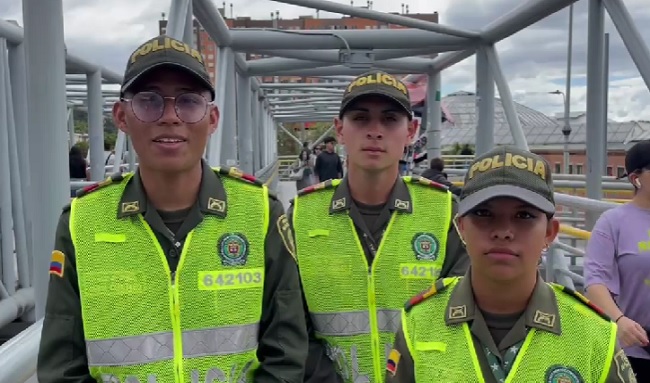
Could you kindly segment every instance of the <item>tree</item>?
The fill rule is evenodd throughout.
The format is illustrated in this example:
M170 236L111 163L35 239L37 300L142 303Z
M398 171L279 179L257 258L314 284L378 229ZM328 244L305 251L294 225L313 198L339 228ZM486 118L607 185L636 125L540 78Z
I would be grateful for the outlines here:
M474 155L475 152L474 145L468 144L461 144L457 142L450 148L450 150L449 151L451 155Z
M116 142L117 136L117 129L115 125L111 116L104 116L103 124L104 130L104 142L112 148L114 147ZM82 110L74 109L74 125L75 133L87 135L88 133L88 115L86 111Z
M75 133L80 134L88 134L88 124L87 120L83 120L77 119L75 117L74 124Z

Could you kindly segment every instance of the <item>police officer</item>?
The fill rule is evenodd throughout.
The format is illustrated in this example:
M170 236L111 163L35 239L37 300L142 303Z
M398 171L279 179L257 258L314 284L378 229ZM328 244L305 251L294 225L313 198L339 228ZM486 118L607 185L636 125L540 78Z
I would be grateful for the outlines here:
M133 174L116 175L81 191L60 216L50 270L50 284L38 363L39 383L90 382L262 382L302 382L305 356L308 345L297 267L292 254L292 235L281 203L260 182L233 169L212 169L201 159L210 134L214 132L220 114L213 103L214 90L200 53L182 42L162 35L144 43L129 57L119 100L112 110L117 127L129 135L139 158L139 169Z
M441 276L463 275L468 267L466 252L452 223L455 207L454 199L444 186L416 177L399 178L399 161L405 148L416 134L408 91L404 84L393 76L378 70L361 75L351 82L344 94L339 116L334 123L339 142L345 146L348 157L348 173L343 180L332 180L304 189L294 201L289 215L295 228L297 256L308 310L311 339L305 380L315 382L343 381L348 382L378 382L383 380L383 367L399 323L400 312L404 300L428 286Z
M387 363L386 383L461 382L465 383L538 382L556 383L635 382L628 360L616 344L616 325L579 293L555 284L547 284L541 279L538 269L541 253L557 236L559 224L553 217L555 210L552 178L549 164L540 156L512 147L497 148L475 159L468 171L460 198L458 225L461 236L465 240L471 263L470 269L465 277L440 279L431 288L408 301L402 315L402 323Z

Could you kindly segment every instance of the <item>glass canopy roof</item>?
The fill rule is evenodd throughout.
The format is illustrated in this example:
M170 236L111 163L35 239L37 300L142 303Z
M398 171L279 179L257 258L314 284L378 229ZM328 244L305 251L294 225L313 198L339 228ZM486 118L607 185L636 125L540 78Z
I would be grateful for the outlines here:
M456 144L474 144L477 119L476 97L474 93L466 92L457 92L448 95L441 100L443 111L449 120L442 123L442 146L444 147ZM562 120L551 117L521 104L515 103L517 113L529 145L535 147L550 145L560 145L564 143L564 137L562 133ZM641 121L619 122L609 121L607 129L608 139L608 144L624 145L630 142L646 139L650 139L650 122ZM509 126L500 99L495 98L494 142L498 145L513 144ZM578 119L573 118L571 123L572 131L570 137L570 144L586 144L586 125L583 118Z

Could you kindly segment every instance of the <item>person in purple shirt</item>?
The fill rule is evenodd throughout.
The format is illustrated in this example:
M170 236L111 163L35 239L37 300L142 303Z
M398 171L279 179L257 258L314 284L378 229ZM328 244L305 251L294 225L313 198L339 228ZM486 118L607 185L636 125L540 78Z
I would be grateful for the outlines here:
M636 190L631 202L604 212L594 226L587 246L584 267L587 295L594 303L602 308L618 325L618 339L626 354L639 382L650 382L650 347L649 342L650 322L650 139L636 143L627 153L625 163L627 177Z

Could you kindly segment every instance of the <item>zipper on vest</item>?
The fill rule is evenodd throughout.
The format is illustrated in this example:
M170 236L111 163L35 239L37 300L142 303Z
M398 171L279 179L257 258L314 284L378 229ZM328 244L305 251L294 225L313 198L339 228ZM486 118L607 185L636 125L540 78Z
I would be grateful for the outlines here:
M174 343L174 367L177 379L180 382L183 378L182 364L183 356L177 354L178 350L182 350L182 334L180 328L180 308L178 292L176 281L176 271L171 274L171 282L172 304L173 304L172 311L172 327Z
M369 268L370 271L368 277L368 298L369 308L370 332L372 348L373 366L374 381L381 375L381 368L380 364L381 362L379 337L377 323L378 323L377 316L377 309L374 277L372 271L372 265Z

